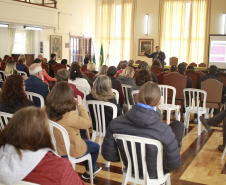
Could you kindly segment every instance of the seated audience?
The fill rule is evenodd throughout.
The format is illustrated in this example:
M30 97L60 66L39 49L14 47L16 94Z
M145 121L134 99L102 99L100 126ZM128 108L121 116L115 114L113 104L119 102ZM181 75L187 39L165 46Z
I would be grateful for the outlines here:
M62 81L64 81L68 82L69 80L70 75L69 71L68 71L65 69L61 69L59 70L58 70L56 78L57 82L58 83ZM74 84L70 83L69 83L72 88L74 93L74 97L77 98L77 96L81 96L82 100L84 97L84 93L78 90Z
M127 66L127 62L125 61L121 61L119 65L119 71L118 69L117 73L121 74L123 71Z
M25 59L23 58L27 59L26 58L24 54L22 54L18 57L17 61L21 60L19 59Z
M177 169L181 166L182 162L180 154L180 150L184 127L183 123L179 121L175 121L169 125L162 122L159 117L154 108L158 106L160 102L161 94L160 90L157 84L150 82L146 82L141 88L138 95L138 99L139 103L129 110L129 112L111 121L108 127L104 141L102 147L102 154L105 160L115 162L119 162L120 160L118 152L118 147L122 154L125 152L123 146L120 142L116 143L112 134L123 134L135 136L144 137L149 139L153 139L157 140L161 142L163 146L163 169L165 173L170 172ZM156 178L157 176L156 166L157 162L157 153L156 148L151 146L147 146L146 149L147 156L146 160L148 173L150 178ZM125 169L127 166L127 161L124 154L121 159L124 161ZM139 166L139 172L140 176L143 176L142 166ZM138 165L142 164L141 163L141 159L138 153ZM140 151L140 146L137 146L137 151Z
M122 107L124 103L124 95L123 95L121 83L115 79L116 73L117 75L117 71L116 67L112 66L110 66L107 71L107 76L109 76L111 80L112 84L112 88L117 90L119 93L119 99L120 107Z
M62 65L67 65L67 59L63 59L61 62Z
M41 95L44 99L45 101L49 92L48 85L41 80L42 76L42 68L39 64L35 63L36 64L32 64L29 69L30 75L28 79L26 80L25 81L25 86L26 86L25 90L31 92L37 93ZM40 101L36 98L33 99L35 105L40 107Z
M7 62L5 70L5 74L10 75L19 73L18 72L16 68L16 62L12 60L11 60Z
M195 70L194 66L188 66L187 69Z
M6 80L3 84L3 86L1 90L0 109L1 112L5 112L13 114L20 109L26 106L34 105L34 103L32 101L28 100L27 96L25 93L25 86L23 78L19 75L13 74L6 78Z
M134 60L129 60L128 65L129 66L133 66L134 64Z
M18 60L18 64L19 63L16 67L17 70L20 71L24 71L26 73L28 77L30 76L28 66L27 68L26 62L26 58L20 58L22 59Z
M88 63L87 66L87 71L91 72L95 74L99 73L96 71L96 65L93 63Z
M61 185L66 184L70 185L74 184L85 185L76 172L73 168L69 160L62 158L55 154L54 148L49 130L49 126L47 117L45 112L39 108L33 107L26 107L15 113L13 117L9 121L5 128L0 134L0 183L7 184L14 184L19 183L21 180L44 185Z
M51 60L48 62L49 66L49 76L53 78L54 76L54 72L52 66L52 65L56 65L57 64L56 59L56 54L51 54Z
M177 66L175 65L171 65L170 70L170 72L176 72L177 70Z
M43 80L48 86L49 88L49 82L56 82L56 79L49 76L47 72L46 73L45 69L42 69L42 74L44 79ZM38 58L37 58L33 61L34 65L36 63L40 65L41 67L42 65L42 61Z
M39 54L38 57L40 60L43 60L43 58L42 54ZM47 62L46 61L46 63L47 63Z
M119 117L121 114L121 110L119 105L117 104L115 95L112 91L112 87L110 78L108 76L104 75L99 75L95 81L93 85L93 86L92 90L90 94L86 96L86 100L99 100L101 101L110 102L116 105L118 109L118 113L117 114ZM105 116L106 130L109 124L112 119L112 115L113 113L112 108L108 107L105 107L104 112ZM90 106L89 111L92 119L93 129L96 130L96 123L93 109Z
M81 68L82 73L83 72L87 71L87 66L90 61L90 58L89 57L85 57L84 60L84 62Z
M178 70L181 75L186 76L185 73L186 69L186 65L184 63L180 63L178 66ZM191 77L187 76L187 83L186 88L192 88L193 86L192 85L192 81Z
M128 65L118 77L117 80L122 84L128 85L132 86L135 85L134 78L133 80L134 73L134 69L131 67L129 66Z
M147 70L151 72L152 80L153 82L158 83L158 81L154 73L152 73L149 65L147 62L143 62L141 66L141 69Z
M152 66L156 66L162 68L162 66L159 60L154 60L152 64Z
M71 66L70 73L70 78L69 83L74 84L77 88L78 89L84 93L84 95L86 95L90 93L91 92L91 88L87 80L83 78L83 73L81 71L80 66L77 62L73 62Z
M41 60L44 64L48 64L47 59L46 58L42 58Z
M96 161L98 157L99 151L99 146L97 143L87 140L82 140L80 133L80 129L87 129L91 127L92 123L86 110L82 105L82 100L80 96L77 96L77 103L75 99L73 91L70 85L66 82L58 82L53 88L47 98L46 105L46 111L49 118L50 119L56 122L62 126L66 129L70 138L71 143L70 154L72 157L79 158L89 153L91 154L93 168L93 172L94 176L101 170L101 167L96 167ZM61 133L56 131L54 133L56 138L57 148L58 154L64 158L68 158L65 148ZM87 161L84 161L85 166L87 171L83 173L82 178L86 179L90 179L88 163ZM77 104L79 115L75 111L76 107L76 103ZM58 98L60 94L61 98Z
M100 75L107 75L108 66L106 65L102 65L99 70L99 71L93 78L92 84L93 82L94 84L95 79Z

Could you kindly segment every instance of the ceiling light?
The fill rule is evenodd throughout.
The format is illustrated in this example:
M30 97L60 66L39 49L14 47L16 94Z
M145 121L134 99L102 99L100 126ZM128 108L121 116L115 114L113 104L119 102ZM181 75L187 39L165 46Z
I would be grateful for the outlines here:
M8 27L8 24L0 24L0 27Z
M24 26L24 29L29 30L37 30L42 31L43 29L39 27L34 27Z

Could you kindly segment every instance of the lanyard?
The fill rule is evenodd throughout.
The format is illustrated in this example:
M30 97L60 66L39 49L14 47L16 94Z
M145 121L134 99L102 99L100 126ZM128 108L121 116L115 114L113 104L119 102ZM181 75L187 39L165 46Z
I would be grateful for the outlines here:
M137 103L137 105L139 105L141 107L153 110L154 112L155 110L152 106L143 104L141 103Z

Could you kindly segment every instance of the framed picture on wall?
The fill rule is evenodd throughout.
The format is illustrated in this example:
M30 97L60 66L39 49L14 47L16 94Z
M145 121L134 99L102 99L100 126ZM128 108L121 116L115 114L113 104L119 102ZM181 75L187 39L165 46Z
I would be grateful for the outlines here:
M139 45L138 52L138 56L145 56L143 55L145 54L141 53L145 51L148 55L149 53L149 55L153 53L154 39L139 39Z
M50 54L54 54L52 53L56 54L56 60L62 60L62 36L52 35L50 37Z

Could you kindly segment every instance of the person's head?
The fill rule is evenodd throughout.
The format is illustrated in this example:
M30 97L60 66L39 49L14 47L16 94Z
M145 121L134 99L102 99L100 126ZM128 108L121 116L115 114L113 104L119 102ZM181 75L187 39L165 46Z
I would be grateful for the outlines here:
M125 69L127 67L127 63L123 62L120 64L120 68L123 69Z
M144 105L149 105L153 107L158 106L159 102L160 104L161 93L160 89L157 84L156 84L152 82L147 82L143 85L142 85L137 96L138 102L141 103L146 104Z
M134 64L134 60L129 60L128 64L129 66L133 66Z
M90 61L89 57L85 57L84 60L84 64L86 64L87 65Z
M20 75L14 74L7 77L6 80L3 84L1 92L1 103L7 106L11 106L13 105L22 103L24 105L26 104L27 98L26 94L25 93L25 87L23 77Z
M21 64L26 64L26 58L20 58L22 59L18 60L18 63Z
M33 61L33 64L37 63L37 64L41 65L41 61L42 63L41 59L37 58Z
M76 104L73 90L68 82L61 81L54 86L47 97L46 102L46 111L49 118L50 119L54 121L58 121L58 120L62 119L64 114L71 111L76 109ZM59 99L59 95L61 96Z
M150 67L148 63L147 62L143 62L142 66L141 64L141 69L148 70L150 70Z
M152 64L152 66L160 66L158 67L162 68L162 66L159 60L154 60Z
M4 55L3 61L7 61L5 60L10 56L8 55Z
M99 70L99 71L97 75L107 75L108 67L107 65L102 65Z
M8 61L6 65L5 72L7 74L15 74L15 71L17 71L16 68L16 64L13 60L9 60L11 61Z
M38 57L41 61L43 58L42 54L39 54Z
M128 78L131 77L131 79L134 75L134 69L132 67L128 66L127 66L120 75L121 76Z
M54 54L51 54L51 58L52 60L56 60L56 54L52 53Z
M25 56L26 55L22 54L18 57L18 61L21 59L25 58Z
M35 77L41 78L42 76L42 68L39 63L36 63L32 64L29 68L30 75L37 76Z
M47 58L42 58L41 61L46 64L47 62Z
M56 77L57 83L61 82L62 81L66 81L67 83L70 75L69 71L68 71L65 69L61 69L57 71L57 73Z
M194 66L188 66L187 69L195 70Z
M14 61L14 58L13 57L9 57L6 59L6 63L8 63L10 61Z
M104 75L99 75L96 80L95 80L93 85L92 92L91 92L94 98L98 100L105 101L109 100L110 99L115 98L115 94L112 91L112 85L111 80L108 76Z
M175 65L171 65L170 71L173 72L175 72L177 70L177 66Z
M135 83L137 86L141 86L145 83L149 81L153 81L152 80L151 72L150 71L141 69L136 75L135 78Z
M138 69L141 69L142 64L146 61L143 61L139 63L141 64L138 65Z
M67 59L63 59L61 62L61 64L66 65L67 63Z
M180 63L178 66L178 70L180 74L184 75L186 70L186 65L184 63Z
M88 63L87 68L88 71L95 71L96 69L96 65L93 63Z
M158 46L155 47L157 53L161 52L160 51L160 47Z
M25 150L36 151L40 149L47 148L54 150L54 148L49 130L49 125L47 117L45 111L41 110L41 109L34 106L29 106L17 111L9 121L5 128L0 133L0 146L3 146L7 144L14 146L20 158L22 158L22 154L20 150Z
M117 72L117 68L114 66L110 66L107 71L107 75L113 77L115 76Z
M212 74L216 74L218 70L217 66L213 65L212 64L209 68L209 73Z
M70 78L71 80L75 80L77 78L82 78L83 76L83 75L80 69L81 69L80 65L76 62L73 62L70 69Z

